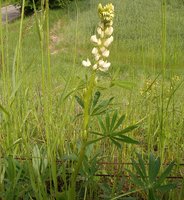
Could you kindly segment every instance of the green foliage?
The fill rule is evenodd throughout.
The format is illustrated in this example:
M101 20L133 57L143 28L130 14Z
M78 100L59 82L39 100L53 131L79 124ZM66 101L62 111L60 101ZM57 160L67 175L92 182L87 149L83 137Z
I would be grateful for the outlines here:
M159 199L158 194L159 191L163 195L163 193L175 188L176 184L171 183L165 184L165 179L170 175L172 170L174 166L174 162L172 162L167 166L163 172L160 172L161 168L161 161L159 157L157 158L156 159L152 153L149 157L148 168L141 155L137 154L138 159L138 163L133 159L132 158L133 167L135 171L135 173L134 173L129 170L128 171L131 177L131 181L139 188L140 188L146 192L148 197L148 200L157 200L162 198L160 197Z
M34 3L36 7L36 9L42 9L40 8L45 7L46 3L46 1L44 0L26 0L25 3L25 12L32 12L34 9ZM74 0L49 0L49 7L52 8L61 8L65 7L72 1ZM24 0L20 0L20 5L22 5L23 1Z
M4 168L4 173L0 175L3 182L2 182L4 186L5 187L0 189L5 189L0 191L0 198L12 200L15 199L21 199L23 196L26 200L31 192L30 186L28 183L28 171L25 163L23 163L19 162L10 156L6 158L5 157L4 162L1 162L1 166L5 167ZM3 178L2 176L3 174Z
M108 139L115 145L119 148L123 147L121 145L122 141L124 143L139 144L139 142L135 140L130 137L125 135L126 134L132 131L138 127L138 125L132 125L125 128L122 128L124 120L125 120L125 115L123 115L118 118L118 112L116 111L113 113L111 118L108 111L106 114L104 122L101 116L98 117L98 123L101 130L101 132L95 131L90 131L90 133L95 135L99 136L98 139L93 140L88 142L88 144L90 144L94 143L103 139Z
M114 192L116 195L120 195L121 197L122 198L118 198L116 199L123 200L138 200L134 197L128 197L122 196L122 188L126 185L127 181L128 180L124 177L123 177L118 180L118 184L116 186L115 191L112 191L112 188L107 182L101 183L99 185L103 193L102 195L101 193L101 198L107 200L111 200L115 199L113 198L114 196Z
M90 116L96 116L101 115L105 113L106 113L107 110L111 103L114 98L112 97L108 99L104 100L100 100L101 94L101 92L97 91L96 91L90 105ZM75 98L77 102L80 106L82 109L83 110L84 108L84 102L80 95L75 95ZM81 114L80 112L77 116L79 116L83 115L83 111Z

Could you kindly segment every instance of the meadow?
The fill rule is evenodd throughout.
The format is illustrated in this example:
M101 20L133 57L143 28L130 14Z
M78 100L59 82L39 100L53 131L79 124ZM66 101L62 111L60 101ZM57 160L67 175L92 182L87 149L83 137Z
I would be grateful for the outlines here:
M128 0L112 0L108 2L104 0L77 0L70 3L66 8L50 10L46 7L30 16L25 17L22 10L22 18L11 23L0 24L0 51L1 55L0 64L1 73L0 88L0 199L4 200L25 199L32 199L43 200L47 199L68 200L80 199L89 200L107 199L140 200L184 200L184 192L184 81L184 2L180 0ZM115 9L114 26L114 40L110 48L110 55L108 59L112 64L107 72L97 71L94 76L93 69L82 66L82 61L92 57L91 52L94 46L90 41L90 37L95 34L99 21L97 9L99 3L105 4L112 3Z

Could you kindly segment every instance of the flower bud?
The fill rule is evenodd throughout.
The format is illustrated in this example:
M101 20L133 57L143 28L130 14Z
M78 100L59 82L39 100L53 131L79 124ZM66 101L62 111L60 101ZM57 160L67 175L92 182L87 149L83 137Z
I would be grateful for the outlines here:
M96 63L94 66L93 64L93 70L96 70L98 66L97 65Z

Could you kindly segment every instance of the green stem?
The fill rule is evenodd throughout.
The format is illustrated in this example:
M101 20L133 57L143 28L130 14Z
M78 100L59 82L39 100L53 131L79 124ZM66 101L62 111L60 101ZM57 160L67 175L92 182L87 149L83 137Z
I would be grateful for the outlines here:
M84 133L83 138L84 140L87 139L88 126L89 122L90 114L90 110L91 98L93 91L94 87L94 83L96 74L97 73L93 72L90 79L89 84L86 89L85 93L84 94L84 118L83 131L84 129L83 135Z
M92 94L93 93L95 78L96 74L93 70L93 72L90 78L88 85L87 84L86 90L84 94L84 119L83 130L82 141L82 145L79 154L78 161L76 165L73 173L71 179L71 185L69 195L69 200L75 200L75 196L76 196L75 192L76 184L76 180L80 169L84 158L87 144L88 140L88 127L90 120L90 109Z

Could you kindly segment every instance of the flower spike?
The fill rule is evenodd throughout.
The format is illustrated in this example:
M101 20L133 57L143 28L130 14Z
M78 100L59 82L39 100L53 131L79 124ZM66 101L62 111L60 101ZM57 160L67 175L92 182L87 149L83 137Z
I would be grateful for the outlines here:
M106 60L109 57L110 53L109 49L108 48L111 44L113 42L114 38L112 35L114 30L112 26L113 25L114 11L114 7L111 3L104 6L101 5L103 4L99 4L98 9L98 13L100 18L100 22L97 28L97 33L96 35L92 35L90 40L95 46L92 50L92 54L94 57L94 63L92 66L93 71L94 70L107 71L109 68L111 64L111 63ZM87 67L91 67L91 63L88 58L87 61L84 61L82 62L83 66Z

